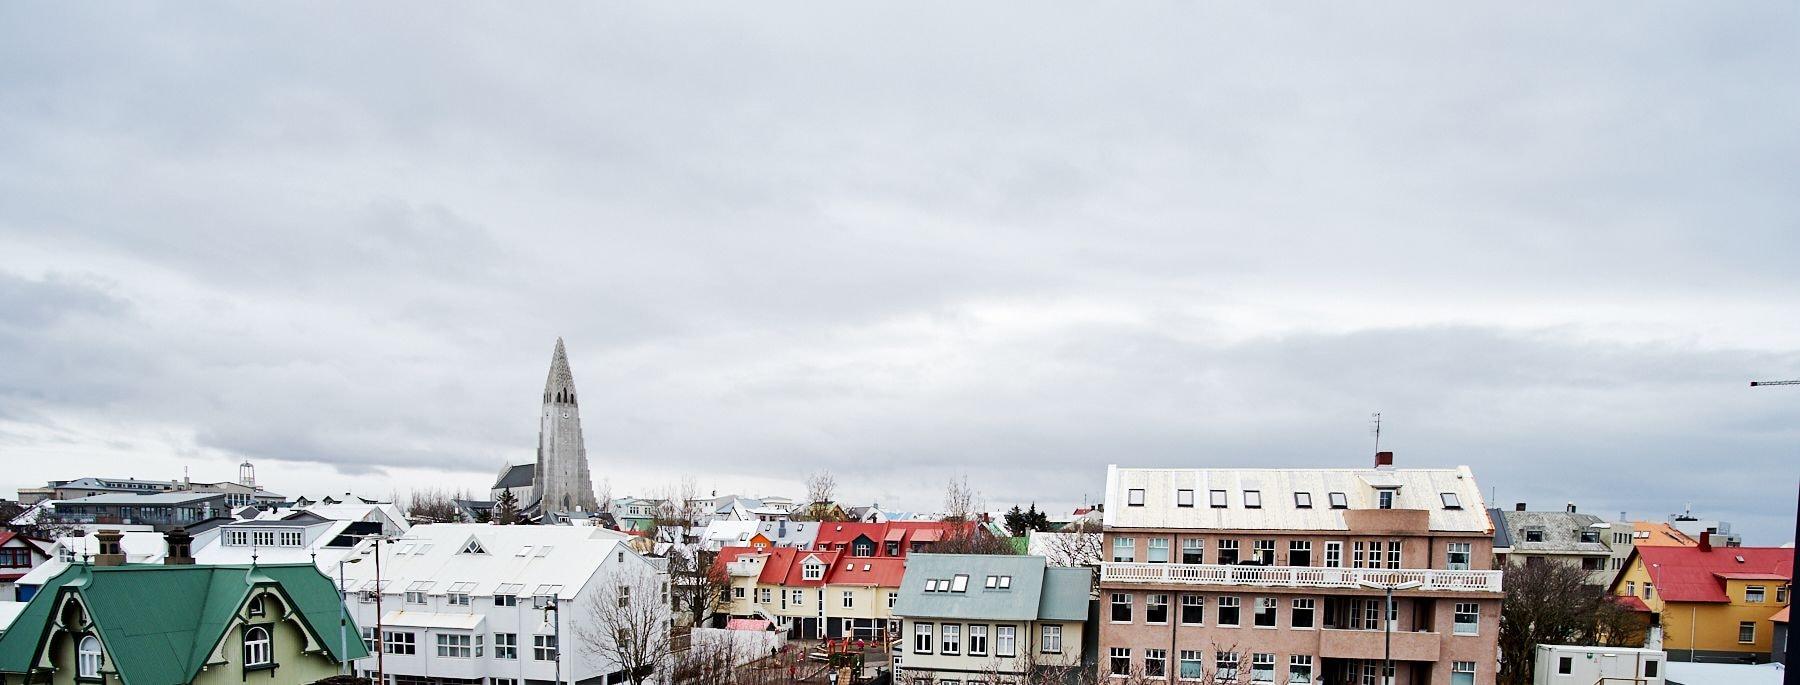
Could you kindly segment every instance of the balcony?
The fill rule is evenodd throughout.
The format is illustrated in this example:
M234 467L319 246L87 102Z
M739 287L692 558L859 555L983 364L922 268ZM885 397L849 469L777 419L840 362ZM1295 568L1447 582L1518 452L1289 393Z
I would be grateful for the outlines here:
M1502 571L1460 571L1429 569L1363 569L1341 568L1110 562L1102 564L1101 583L1125 583L1267 587L1369 589L1364 583L1387 585L1414 582L1421 583L1416 592L1502 592Z
M1380 630L1344 630L1327 628L1320 631L1319 655L1323 658L1346 659L1383 659L1385 641L1391 638L1392 658L1397 661L1416 661L1435 662L1439 660L1443 636L1434 632L1399 632L1385 633Z

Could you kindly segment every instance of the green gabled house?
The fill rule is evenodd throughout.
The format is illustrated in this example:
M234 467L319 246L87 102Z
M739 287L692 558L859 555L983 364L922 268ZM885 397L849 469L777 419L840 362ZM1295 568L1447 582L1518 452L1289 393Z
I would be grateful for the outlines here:
M76 564L45 584L0 638L0 679L4 684L93 685L302 685L337 675L342 662L368 656L356 626L338 623L344 611L333 583L310 564L184 566L180 556L172 565L125 564L101 554L90 564Z

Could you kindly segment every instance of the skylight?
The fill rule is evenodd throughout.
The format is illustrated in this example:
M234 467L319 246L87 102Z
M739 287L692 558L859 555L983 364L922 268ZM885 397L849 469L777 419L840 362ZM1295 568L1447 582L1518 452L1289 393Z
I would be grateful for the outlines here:
M1312 508L1312 498L1310 492L1295 492L1294 495L1296 509L1297 508L1307 509Z
M1347 509L1347 497L1345 493L1341 492L1330 492L1328 495L1329 506L1333 509Z
M1457 510L1462 508L1458 494L1453 492L1445 492L1440 494L1443 505L1445 509Z

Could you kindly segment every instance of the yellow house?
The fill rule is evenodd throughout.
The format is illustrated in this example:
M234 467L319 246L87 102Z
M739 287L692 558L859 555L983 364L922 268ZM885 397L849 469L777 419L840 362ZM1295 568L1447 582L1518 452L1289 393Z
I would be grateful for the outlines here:
M1626 603L1652 613L1653 621L1663 628L1664 647L1671 661L1729 659L1760 663L1768 661L1772 644L1770 617L1791 602L1792 550L1780 548L1714 547L1704 534L1696 547L1635 547L1610 589L1614 595L1633 598Z

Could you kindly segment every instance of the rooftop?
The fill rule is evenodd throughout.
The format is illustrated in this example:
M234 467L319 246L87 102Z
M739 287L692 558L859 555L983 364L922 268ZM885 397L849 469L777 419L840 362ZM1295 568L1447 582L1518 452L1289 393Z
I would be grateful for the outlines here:
M1175 528L1235 530L1348 530L1344 510L1379 509L1379 491L1393 492L1392 509L1427 510L1430 531L1491 534L1480 489L1468 468L1422 469L1365 468L1361 469L1127 468L1109 465L1103 524L1109 528ZM1214 490L1222 494L1217 507L1213 500Z

